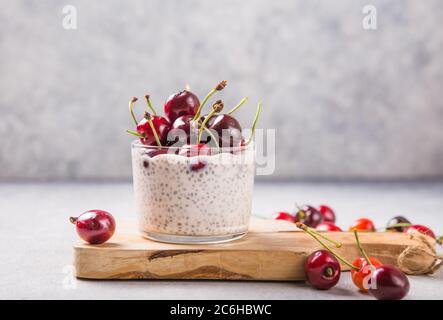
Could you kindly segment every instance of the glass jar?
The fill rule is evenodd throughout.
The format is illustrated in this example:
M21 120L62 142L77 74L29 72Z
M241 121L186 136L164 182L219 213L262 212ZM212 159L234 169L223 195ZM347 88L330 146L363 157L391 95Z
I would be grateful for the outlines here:
M255 167L255 152L253 143L246 146L230 148L206 148L202 151L196 152L192 150L178 147L169 147L147 146L135 140L132 144L132 161L136 211L139 219L139 228L143 236L157 241L173 243L215 243L224 242L240 238L247 233L250 220Z

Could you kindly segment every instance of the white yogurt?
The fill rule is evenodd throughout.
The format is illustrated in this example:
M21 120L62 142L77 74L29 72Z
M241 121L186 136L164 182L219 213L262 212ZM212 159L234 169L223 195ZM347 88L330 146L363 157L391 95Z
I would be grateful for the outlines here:
M250 217L254 176L254 149L252 144L237 154L221 153L214 155L187 158L183 156L172 154L161 154L151 158L148 154L149 148L134 145L132 149L133 173L136 209L139 219L139 227L143 234L155 238L154 234L160 234L176 236L205 237L213 237L235 235L243 234L247 232ZM204 167L197 170L190 170L199 161L204 162Z

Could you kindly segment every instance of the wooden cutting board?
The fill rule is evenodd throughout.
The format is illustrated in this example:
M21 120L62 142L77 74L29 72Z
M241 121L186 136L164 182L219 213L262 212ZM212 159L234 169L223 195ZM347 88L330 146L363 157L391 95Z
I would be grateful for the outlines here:
M237 280L305 280L304 265L306 257L320 246L316 241L289 222L283 221L252 218L249 234L241 239L229 243L209 245L181 245L160 243L142 238L138 233L135 223L127 223L120 227L109 242L99 245L89 245L81 241L74 246L74 261L77 277L93 279L214 279ZM367 253L386 263L396 264L397 258L408 246L416 245L416 241L401 233L360 233L360 240ZM342 242L344 246L336 251L351 261L360 256L352 233L344 232L342 233L327 233L330 237Z

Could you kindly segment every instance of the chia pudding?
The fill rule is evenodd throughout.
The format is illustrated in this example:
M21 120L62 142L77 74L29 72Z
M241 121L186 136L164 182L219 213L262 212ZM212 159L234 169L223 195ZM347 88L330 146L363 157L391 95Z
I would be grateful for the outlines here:
M181 243L206 243L227 241L241 237L247 232L250 218L255 165L253 145L222 151L215 149L208 155L186 157L164 147L161 153L159 147L146 146L137 141L132 143L132 158L136 211L138 215L140 232L146 237L161 241Z

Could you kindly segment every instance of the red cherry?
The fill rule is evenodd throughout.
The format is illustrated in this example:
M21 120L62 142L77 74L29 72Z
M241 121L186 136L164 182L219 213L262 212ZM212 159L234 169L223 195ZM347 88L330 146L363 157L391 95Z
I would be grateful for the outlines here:
M433 231L429 228L425 226L416 224L418 225L412 225L408 227L404 230L404 232L410 234L414 232L415 231L417 231L423 234L433 238L436 239L436 237Z
M243 138L241 126L237 119L230 115L226 114L214 114L208 121L206 125L207 128L213 130L217 133L219 140L219 145L222 147L235 147L240 146Z
M323 222L323 217L319 211L313 207L308 205L306 205L301 208L300 207L296 215L298 220L308 226L314 228L319 224Z
M168 145L176 145L179 141L183 144L190 144L197 141L198 133L198 124L195 122L193 125L193 115L184 115L179 117L173 122L170 130L168 135L172 141L168 141Z
M363 292L367 292L369 288L370 283L371 273L378 267L382 265L380 261L372 257L368 257L370 262L372 263L373 267L369 265L365 257L360 257L353 262L353 265L359 270L351 269L351 274L353 283Z
M411 225L411 222L406 218L402 216L396 216L392 218L391 218L388 223L386 229L389 230L400 232L402 232L406 230L407 226L395 227L393 227L399 224L407 224Z
M336 219L336 217L334 211L328 206L324 205L320 205L318 210L323 216L323 220L326 222L330 222L335 223Z
M402 272L396 267L392 265L383 265L376 268L371 277L371 282L374 282L375 285L370 288L369 290L372 295L379 300L399 300L405 297L409 291L410 287L409 281L406 275Z
M317 231L325 231L336 232L340 232L342 231L341 228L340 228L333 223L331 222L325 222L318 224L316 228Z
M154 134L148 120L144 118L137 124L137 133L144 137L140 138L140 140L143 144L148 145L156 146L158 145L155 138ZM154 115L155 116L150 116L154 127L161 143L163 145L165 144L167 139L167 135L170 129L170 124L168 120L162 116L158 116Z
M326 250L318 250L309 255L305 263L305 269L307 280L310 284L316 288L325 290L331 288L337 284L340 278L341 271L340 264L336 258L330 253Z
M172 123L179 117L185 115L190 115L194 116L199 108L200 104L198 97L193 93L189 91L185 90L184 91L174 94L169 97L165 103L164 108L165 114L168 119Z
M100 244L105 242L113 236L115 229L115 221L112 215L108 212L101 210L91 210L85 212L78 217L71 217L70 220L73 224L75 224L78 235L85 241L91 244Z
M293 215L287 212L278 212L275 217L274 219L277 220L285 220L293 223L297 221L296 217Z
M355 231L353 230L362 231L373 232L375 231L375 227L372 221L366 218L362 218L357 220L350 226L349 231Z

